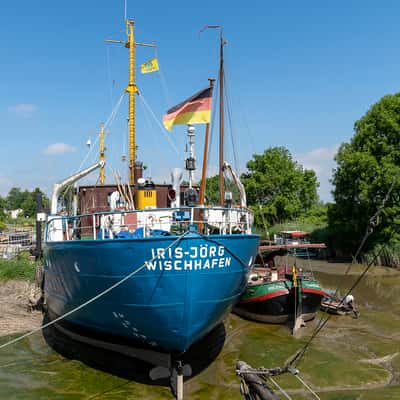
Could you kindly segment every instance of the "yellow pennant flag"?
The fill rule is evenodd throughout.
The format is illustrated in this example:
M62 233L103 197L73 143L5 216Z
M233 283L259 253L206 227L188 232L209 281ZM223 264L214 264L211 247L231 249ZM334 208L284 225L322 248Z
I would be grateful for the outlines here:
M297 271L295 266L293 266L292 270L292 274L293 286L296 287L297 287Z
M141 67L141 73L146 74L144 73L149 73L154 72L159 70L158 60L157 58L153 58L145 63L141 64L140 69Z

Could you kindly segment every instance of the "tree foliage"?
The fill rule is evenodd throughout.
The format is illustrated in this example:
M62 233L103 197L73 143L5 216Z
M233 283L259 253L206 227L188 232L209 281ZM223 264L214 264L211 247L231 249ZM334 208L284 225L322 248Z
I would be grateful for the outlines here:
M220 201L219 186L219 175L216 175L206 179L206 189L205 196L206 204L213 205L218 205ZM233 182L227 179L224 180L225 187L225 191L231 191L233 198L233 204L240 204L240 196L239 192L237 188ZM201 186L201 181L198 185Z
M247 164L248 172L242 175L241 179L246 188L248 204L256 211L256 222L259 226L280 223L297 218L302 215L306 214L310 209L318 203L317 188L319 185L314 171L305 169L293 159L289 151L284 147L274 147L265 150L263 154L255 154L251 160Z
M4 228L5 226L5 222L6 218L5 209L6 208L5 206L6 204L5 199L0 196L0 230Z
M5 199L4 198L3 210L5 209L9 210L22 209L24 217L33 217L36 212L36 193L40 193L42 197L42 201L44 208L49 207L49 200L43 192L38 188L36 188L31 192L27 190L22 191L19 187L13 187L9 192Z
M400 205L399 201L400 185L400 94L384 96L380 101L373 105L363 117L354 124L355 133L350 142L342 144L335 158L337 165L333 175L334 195L335 204L331 205L328 212L329 225L334 233L337 245L346 253L354 253L364 234L371 218L376 212L391 187L392 191L371 237L367 245L366 251L379 242L400 242Z

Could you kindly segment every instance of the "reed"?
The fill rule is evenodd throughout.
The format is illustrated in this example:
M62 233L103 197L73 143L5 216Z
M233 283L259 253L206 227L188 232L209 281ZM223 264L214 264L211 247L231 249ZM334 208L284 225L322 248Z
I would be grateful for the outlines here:
M368 263L372 261L376 258L374 265L386 266L393 268L400 268L400 243L392 244L383 245L382 251L381 249L382 245L380 244L376 245L371 251L367 252L362 255L361 260L364 263ZM378 257L374 255L379 254Z

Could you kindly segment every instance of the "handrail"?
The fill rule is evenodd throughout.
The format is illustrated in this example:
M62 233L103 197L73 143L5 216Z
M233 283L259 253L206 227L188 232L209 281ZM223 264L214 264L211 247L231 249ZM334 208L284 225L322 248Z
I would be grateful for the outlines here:
M158 235L176 235L190 229L190 226L196 225L198 230L207 235L211 233L228 234L251 233L252 212L248 208L200 207L155 208L140 210L126 210L100 211L78 215L50 215L47 221L45 235L46 241L57 241L80 240L81 238L97 240L146 237Z

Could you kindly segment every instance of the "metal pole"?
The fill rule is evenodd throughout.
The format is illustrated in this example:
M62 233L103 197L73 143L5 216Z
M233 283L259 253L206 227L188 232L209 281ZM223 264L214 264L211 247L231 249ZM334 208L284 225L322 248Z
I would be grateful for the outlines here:
M195 127L192 125L188 125L188 131L187 131L189 147L189 160L194 160L194 158L195 154L194 149ZM194 170L192 165L191 167L188 172L189 172L189 188L192 188L193 184L194 176Z
M37 216L36 221L36 240L35 259L38 260L42 255L42 224L38 217L38 213L42 213L43 209L42 202L42 193L38 190L35 195L36 205L36 212Z
M220 87L220 106L219 121L220 125L219 146L219 179L220 205L224 207L224 176L223 172L224 156L224 90L224 68L223 47L225 43L221 31L220 40L220 69L219 73Z

